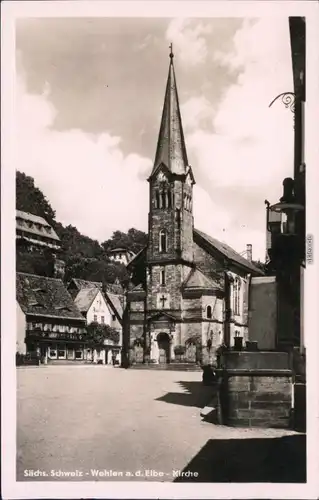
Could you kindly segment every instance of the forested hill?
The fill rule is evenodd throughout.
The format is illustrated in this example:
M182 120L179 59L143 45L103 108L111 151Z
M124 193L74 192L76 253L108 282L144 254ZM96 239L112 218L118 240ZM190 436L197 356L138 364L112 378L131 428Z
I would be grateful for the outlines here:
M124 285L127 281L128 277L125 266L110 261L107 252L111 249L121 247L128 248L136 253L144 247L147 241L147 235L143 232L133 228L126 233L119 231L115 231L111 238L101 243L82 234L72 225L64 226L56 220L56 214L48 199L36 185L34 179L20 172L16 172L16 208L45 218L55 229L62 242L62 249L61 258L66 262L66 281L74 277L95 281L100 281L112 283L118 278ZM49 274L50 271L46 268L46 263L37 256L27 252L19 251L17 257L17 271L28 272L39 274Z

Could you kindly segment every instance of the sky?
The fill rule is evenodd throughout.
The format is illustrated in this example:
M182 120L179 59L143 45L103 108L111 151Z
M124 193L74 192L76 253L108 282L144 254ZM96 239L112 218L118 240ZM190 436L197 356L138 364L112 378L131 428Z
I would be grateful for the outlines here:
M269 108L270 103L279 93L293 90L288 17L264 18L50 18L18 19L16 25L16 124L17 130L16 169L32 176L55 210L57 221L76 226L80 232L101 242L109 238L115 230L125 231L132 227L147 231L149 188L147 180L154 160L169 63L169 43L173 43L175 69L188 158L196 180L194 191L194 219L195 227L229 244L240 253L245 251L246 244L253 244L253 259L265 260L265 199L275 203L282 194L282 180L293 175L293 114L278 100Z

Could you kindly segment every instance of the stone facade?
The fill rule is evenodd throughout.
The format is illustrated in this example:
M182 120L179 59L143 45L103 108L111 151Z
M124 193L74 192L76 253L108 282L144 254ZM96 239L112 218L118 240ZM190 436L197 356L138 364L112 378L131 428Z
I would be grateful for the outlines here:
M260 275L259 270L229 247L194 229L193 210L193 186L195 182L192 170L188 163L181 121L173 63L171 58L160 130L154 166L148 181L150 198L148 224L148 245L127 265L134 285L127 294L127 315L123 345L125 362L136 363L148 362L159 363L170 363L179 361L193 363L211 363L215 361L217 348L225 341L225 325L227 321L229 333L229 344L233 345L235 336L247 337L249 275ZM225 280L225 272L229 273L229 279ZM229 305L226 311L226 295Z
M237 427L269 427L288 428L292 425L293 391L292 379L291 360L287 352L228 352L224 353L221 359L221 380L219 392L219 397L221 408L222 420L224 424Z

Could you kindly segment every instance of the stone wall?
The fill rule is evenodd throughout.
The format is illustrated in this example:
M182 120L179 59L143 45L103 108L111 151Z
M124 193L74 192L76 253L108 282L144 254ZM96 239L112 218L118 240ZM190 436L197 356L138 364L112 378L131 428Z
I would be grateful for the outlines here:
M270 427L289 428L291 424L292 392L292 377L290 371L273 371L267 374L257 371L254 373L243 373L239 374L235 371L227 373L227 378L223 380L222 390L223 394L221 397L224 417L224 423L231 426L264 427Z
M223 418L223 423L230 426L267 427L289 428L291 424L293 395L292 374L290 367L291 361L287 353L277 352L228 352L223 354L221 361L222 365L220 384L220 399Z

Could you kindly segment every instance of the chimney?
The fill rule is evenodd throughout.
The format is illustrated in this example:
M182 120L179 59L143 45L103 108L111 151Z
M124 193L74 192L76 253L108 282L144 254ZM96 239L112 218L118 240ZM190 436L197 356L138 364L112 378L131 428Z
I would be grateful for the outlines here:
M251 244L247 244L246 247L247 260L250 262L252 262L252 246Z

